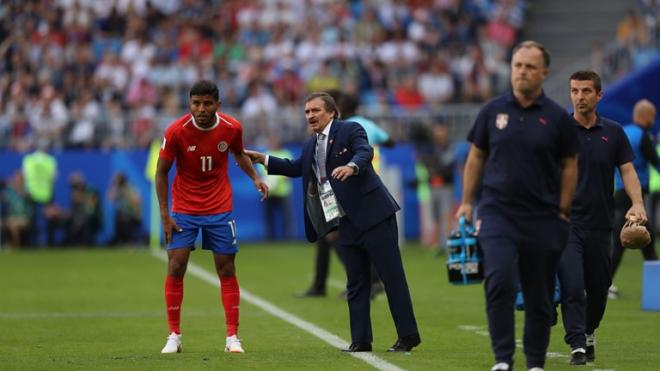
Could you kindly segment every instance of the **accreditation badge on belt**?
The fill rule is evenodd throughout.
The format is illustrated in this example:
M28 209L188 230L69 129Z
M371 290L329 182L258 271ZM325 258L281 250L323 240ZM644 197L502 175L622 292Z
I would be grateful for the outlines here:
M496 117L495 125L497 129L501 130L505 129L508 125L509 119L509 115L504 113L498 113Z
M335 194L330 185L330 182L326 181L321 184L319 188L319 195L326 222L330 222L330 221L340 217L340 212L339 205L336 198Z

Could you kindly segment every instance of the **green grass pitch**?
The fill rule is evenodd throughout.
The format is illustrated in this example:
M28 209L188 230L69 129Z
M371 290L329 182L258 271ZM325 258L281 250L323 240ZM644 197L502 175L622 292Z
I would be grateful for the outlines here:
M183 353L171 355L160 355L167 333L163 296L165 263L145 249L83 249L79 250L29 250L0 251L0 370L202 370L366 370L374 367L364 361L343 353L322 340L244 300L241 304L240 335L246 354L224 354L224 316L217 287L189 273L186 278L182 317ZM389 354L384 350L395 341L396 336L384 296L378 297L372 305L375 356L399 368L409 370L488 370L493 363L486 326L483 292L481 285L451 286L446 279L445 257L412 244L403 249L404 262L423 343L410 354ZM338 298L345 276L335 255L332 262L329 296L317 299L297 299L293 294L307 288L310 284L314 245L302 243L243 244L236 261L240 288L349 342L347 303ZM641 285L641 258L638 252L628 250L616 281L622 294L621 299L609 302L605 317L597 334L596 363L581 370L656 370L660 368L660 312L645 312L640 309ZM553 329L546 370L575 370L568 363L569 348L563 343L563 329L560 324ZM190 261L213 274L211 253L197 249ZM517 369L524 369L523 349L517 348L515 361ZM517 313L518 339L522 328L522 313Z

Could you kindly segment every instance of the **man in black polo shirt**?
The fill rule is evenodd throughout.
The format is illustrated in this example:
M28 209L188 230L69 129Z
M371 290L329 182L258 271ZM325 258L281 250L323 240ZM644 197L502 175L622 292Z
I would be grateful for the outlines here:
M544 95L541 84L547 75L550 62L550 55L541 44L533 41L526 41L515 47L511 63L512 91L490 101L480 112L468 137L472 144L465 167L463 197L457 215L472 220L472 206L478 182L483 172L483 184L479 209L481 224L479 239L484 257L486 306L492 347L496 361L492 370L512 370L515 347L514 306L519 276L525 304L525 320L523 341L528 370L543 370L549 340L553 311L552 297L559 258L566 242L571 204L577 181L577 154L579 143L570 117L564 109Z
M628 139L620 124L597 115L596 108L603 94L600 77L593 71L579 71L570 76L570 95L574 111L573 118L580 142L580 149L578 157L578 186L572 206L571 223L567 245L561 256L559 268L559 278L562 298L561 303L563 322L566 333L564 340L572 349L571 365L581 365L594 361L594 332L598 327L605 311L608 289L611 283L611 242L614 211L613 187L615 168L620 170L626 192L632 201L632 205L627 211L626 218L634 217L645 223L646 217L640 184L632 162L634 156Z

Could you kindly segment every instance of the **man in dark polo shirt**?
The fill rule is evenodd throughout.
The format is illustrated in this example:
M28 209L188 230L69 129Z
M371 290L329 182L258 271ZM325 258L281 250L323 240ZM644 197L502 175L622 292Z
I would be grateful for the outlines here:
M614 216L614 204L613 189L615 168L620 170L626 192L632 201L632 205L627 211L626 217L634 217L643 222L647 222L640 184L632 162L634 156L628 139L623 129L618 123L599 116L595 110L603 94L600 76L592 71L577 71L569 78L574 123L580 142L578 158L578 186L572 206L571 223L567 245L561 256L559 267L559 277L561 292L561 310L566 333L564 340L572 348L571 365L583 365L594 360L594 332L598 327L605 310L611 278L611 241Z
M494 370L512 370L515 347L514 304L519 280L525 303L525 320L523 342L528 369L536 371L544 367L553 316L552 298L559 259L566 242L571 204L577 181L577 154L579 143L571 118L564 109L544 95L541 84L548 74L550 55L542 45L533 41L525 41L514 48L511 64L511 91L487 103L480 112L468 136L471 146L464 172L463 201L456 214L472 220L472 205L479 180L483 172L483 184L479 209L480 226L479 239L484 258L486 305L491 343L495 358Z
M660 170L660 159L656 150L656 144L651 129L655 123L656 109L655 104L643 98L633 106L633 119L632 123L625 125L623 129L630 142L635 157L632 162L642 187L642 197L646 200L650 187L650 167ZM612 256L612 282L614 280L625 250L618 236L626 220L626 212L631 207L631 202L627 195L619 172L615 172L614 211L614 236ZM652 238L651 243L640 250L645 260L659 260L655 250L655 240L653 230L653 221L654 213L650 211L651 223L647 226ZM613 300L619 297L618 289L613 284L609 289L608 297Z

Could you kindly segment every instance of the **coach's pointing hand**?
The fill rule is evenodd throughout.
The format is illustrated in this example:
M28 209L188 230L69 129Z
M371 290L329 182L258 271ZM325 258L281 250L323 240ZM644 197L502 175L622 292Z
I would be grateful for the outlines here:
M267 184L262 180L257 178L254 182L255 186L259 192L262 196L260 201L263 201L268 197L269 193L269 188Z

